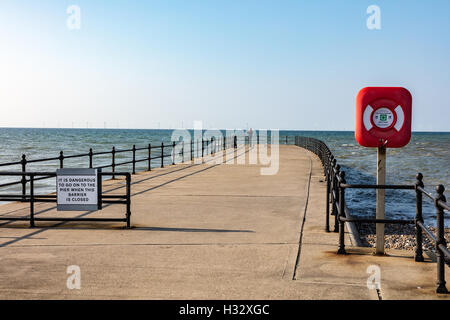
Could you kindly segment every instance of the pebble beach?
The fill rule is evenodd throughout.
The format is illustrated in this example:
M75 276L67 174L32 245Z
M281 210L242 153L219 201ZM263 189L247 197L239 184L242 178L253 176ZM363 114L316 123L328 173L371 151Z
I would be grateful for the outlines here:
M394 249L415 250L415 227L412 225L385 225L385 248ZM376 233L375 224L362 223L357 225L361 242L364 246L371 247L375 247L376 239ZM423 246L424 250L429 250L434 251L434 244L424 232L423 237ZM445 236L447 243L447 247L450 248L450 228L445 228ZM428 228L435 234L436 230L433 226Z

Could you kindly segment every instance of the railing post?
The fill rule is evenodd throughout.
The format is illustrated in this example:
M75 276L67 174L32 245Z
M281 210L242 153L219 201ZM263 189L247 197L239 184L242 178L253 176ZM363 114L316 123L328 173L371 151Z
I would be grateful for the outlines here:
M112 171L113 175L112 176L113 181L115 178L115 156L116 150L114 145L112 148L112 165L111 163Z
M204 141L202 137L202 159L204 156Z
M60 151L59 159L60 163L60 168L63 168L64 167L64 163L62 162L64 162L64 158L63 151Z
M148 171L151 171L151 144L148 144Z
M26 190L26 176L24 175L22 175L21 184L22 182L22 196L23 200L25 200ZM26 156L24 153L22 156L21 164L22 168L22 172L26 172L26 165L27 163Z
M213 154L213 150L214 146L213 142L213 138L211 136L210 146L210 150L211 148L210 153L212 156Z
M132 150L133 155L132 158L132 174L135 174L136 172L135 168L136 166L136 145L133 145Z
M415 257L415 261L420 262L424 262L423 251L423 232L421 227L419 226L419 222L424 223L422 211L422 192L418 190L418 187L424 188L423 177L422 173L418 173L416 177L415 189L416 193L416 216L415 220L416 236L416 244Z
M329 222L330 206L330 172L329 167L326 172L326 184L327 182L326 191L326 221L325 230L326 232L330 232Z
M173 141L172 144L172 165L175 165L175 141Z
M335 198L339 196L339 190L338 185L337 176L339 176L340 170L340 166L339 164L335 164L334 169L335 167L336 173L333 169L332 172L333 180L333 190L332 201L333 205L332 214L334 214L335 218L334 232L339 232L338 214L337 209L337 200L339 200ZM333 161L336 163L335 160Z
M182 156L182 163L184 163L184 148L185 144L183 139L182 144L182 152L181 150Z
M346 253L345 248L345 222L341 219L345 218L345 188L340 185L346 183L345 177L345 173L346 172L342 171L339 174L340 178L341 178L339 182L338 181L339 187L339 245L338 254L344 254Z
M93 151L91 147L89 150L89 168L93 168Z
M128 173L127 172L126 179L126 217L127 229L130 229L131 211L131 175Z
M435 202L437 217L437 221L436 225L437 229L436 245L437 269L437 286L436 293L441 294L447 294L448 291L446 287L445 274L445 258L444 254L439 246L442 245L446 248L446 241L444 235L444 209L439 205L439 201L446 202L446 198L444 194L445 189L443 185L439 185L436 187L437 197L435 198Z
M192 139L190 142L190 148L191 162L193 161L194 157L194 149L193 151L194 146L194 142Z
M161 146L161 168L164 168L164 144L162 141Z
M30 176L30 226L31 228L35 227L34 212L34 176L32 173Z
M286 145L288 145L288 136L286 136Z

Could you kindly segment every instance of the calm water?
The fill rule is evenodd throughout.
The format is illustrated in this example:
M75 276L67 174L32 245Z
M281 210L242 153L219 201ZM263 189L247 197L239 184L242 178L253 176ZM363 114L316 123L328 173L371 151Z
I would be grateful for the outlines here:
M130 148L133 144L144 147L149 143L156 146L162 142L169 143L172 130L81 129L34 129L0 128L0 163L19 161L22 154L26 154L28 159L58 156L60 150L64 150L66 155L88 152L89 148L93 148L94 152L111 150L113 144L118 149ZM405 149L388 149L387 172L387 182L393 184L414 184L416 172L423 172L425 185L429 191L434 191L434 186L440 183L450 188L450 133L414 133L410 143ZM347 182L352 183L376 183L376 150L361 147L356 143L353 132L297 131L281 131L279 136L292 135L311 136L324 141L330 148L347 174ZM387 190L387 216L392 217L413 217L415 212L414 191L405 191ZM375 214L375 191L359 190L349 190L347 197L348 205L353 213L363 216L370 216ZM58 161L28 165L27 170L54 171L58 166ZM435 217L434 206L426 200L424 204L424 214L428 224L433 224ZM48 180L37 183L41 193L54 192L54 181ZM65 166L88 166L88 157L84 158L65 160ZM110 155L95 157L94 166L110 163ZM20 186L0 188L2 193L20 190ZM0 167L0 171L13 170L20 170L20 165L10 167ZM117 154L117 162L125 159L126 155ZM137 154L137 159L146 157L146 151ZM145 169L147 164L143 162L136 169ZM0 177L0 184L12 180ZM119 170L130 170L130 167L122 166ZM154 166L159 165L159 160L155 160ZM446 192L448 198L450 193Z

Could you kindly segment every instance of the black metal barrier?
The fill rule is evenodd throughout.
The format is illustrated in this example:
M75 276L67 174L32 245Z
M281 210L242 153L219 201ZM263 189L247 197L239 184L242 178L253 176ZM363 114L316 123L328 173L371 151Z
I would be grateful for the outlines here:
M57 195L55 194L41 195L35 194L35 189L34 182L39 179L35 177L45 177L47 178L56 177L56 173L48 172L0 172L0 176L24 176L29 177L30 189L29 194L22 195L6 194L0 194L0 201L12 201L30 203L30 212L29 217L0 216L0 221L30 221L30 227L35 227L35 222L39 221L56 222L80 221L93 222L126 222L126 227L130 229L131 209L131 173L121 173L123 172L107 173L103 172L99 173L100 178L113 175L120 176L125 176L126 184L126 193L123 195L108 195L101 193L98 200L100 203L109 204L121 204L126 205L126 211L125 218L92 218L76 217L72 218L62 217L35 217L35 211L34 204L40 202L53 203L57 203Z
M433 196L424 189L423 176L420 172L417 174L415 183L410 185L381 185L347 184L344 172L328 147L324 142L314 138L295 136L293 140L295 145L306 149L317 155L322 163L327 184L326 197L326 208L325 231L330 233L330 215L334 217L334 232L339 232L339 243L338 254L345 254L345 222L370 223L397 224L410 224L415 226L416 231L415 240L416 238L415 261L420 262L424 262L423 253L423 233L435 244L437 267L437 284L436 293L448 294L445 278L445 257L450 260L450 251L447 247L446 241L444 236L445 230L444 219L445 211L450 211L450 207L446 201L444 194L445 189L443 185L437 185L436 190L437 195ZM416 194L416 214L415 219L381 219L359 218L348 218L349 212L345 202L345 190L350 188L361 189L395 189L414 190ZM436 235L428 228L424 224L422 212L422 207L423 195L433 201L436 209ZM289 142L286 137L286 144Z
M180 149L178 155L183 163L186 161L193 161L195 157L199 158L203 158L207 155L213 155L220 150L225 150L231 147L233 139L223 137L219 139L213 138L206 140L189 141L190 149L185 150L185 141L177 142L173 141L166 146L162 141L161 145L153 146L150 144L146 147L137 148L134 144L131 149L117 149L113 146L111 151L95 152L91 148L88 153L65 156L63 151L56 157L28 160L24 154L21 161L5 163L0 164L0 167L21 166L21 172L8 171L0 172L0 177L13 176L22 177L21 181L16 181L0 184L0 188L21 184L22 186L21 194L0 194L0 202L15 201L30 203L30 217L10 217L0 216L0 221L30 221L30 226L35 227L35 221L59 221L126 222L128 228L130 228L131 207L131 175L136 173L136 164L140 162L148 162L147 170L152 171L152 160L161 159L160 167L164 168L164 159L171 157L172 159L171 165L175 165L175 152L177 145ZM34 217L34 204L37 202L57 202L57 194L41 195L35 195L35 182L41 180L55 178L56 172L26 172L27 164L36 163L57 161L60 168L64 168L64 159L83 158L88 156L88 168L94 168L98 169L111 168L112 172L106 173L104 172L100 173L100 177L111 176L114 180L116 176L126 176L126 195L111 195L101 194L99 199L102 203L117 204L126 204L127 208L125 218L48 218ZM108 155L111 154L111 163L94 167L94 156ZM121 153L131 153L131 159L123 162L116 163L116 155ZM132 174L126 172L116 172L116 167L132 164ZM136 159L136 152L146 150L148 151L146 158ZM28 183L29 184L30 194L26 193ZM154 154L156 149L157 155Z
M231 141L225 137L219 139L200 140L187 142L190 146L189 150L185 151L185 142L182 141L177 143L173 141L165 146L164 142L156 146L149 144L145 147L137 147L134 145L129 149L117 149L114 145L110 151L94 152L91 147L88 153L69 155L65 155L64 151L60 151L59 156L55 157L28 160L26 154L23 154L20 161L5 163L0 163L0 167L6 167L19 166L22 174L16 176L22 176L22 180L0 184L0 188L10 186L22 184L22 195L25 195L27 183L31 181L26 177L27 165L29 164L47 162L57 162L59 168L64 168L64 160L68 159L83 158L87 158L87 168L94 168L98 169L111 168L112 172L112 178L114 179L116 175L116 167L132 164L132 174L136 174L136 163L147 162L147 170L152 171L152 160L161 159L159 167L164 168L164 159L172 157L172 165L175 164L175 147L179 145L180 149L178 155L182 158L182 162L189 160L193 161L194 157L201 158L208 154L213 154L219 150L223 150L231 147ZM94 156L111 155L111 163L104 165L94 166ZM130 157L126 161L120 162L116 161L117 154L124 154L128 153ZM137 159L137 152L146 150L147 154L145 158ZM33 181L36 181L51 178L52 176L40 176Z

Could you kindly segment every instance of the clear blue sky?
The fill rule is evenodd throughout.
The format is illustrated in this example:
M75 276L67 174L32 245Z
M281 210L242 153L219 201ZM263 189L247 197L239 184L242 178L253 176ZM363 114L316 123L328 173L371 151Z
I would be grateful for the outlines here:
M367 86L404 86L412 92L414 99L413 129L423 131L450 131L450 1L358 0L291 0L181 0L129 1L72 0L68 1L2 0L0 6L0 126L75 127L103 127L139 128L192 127L194 120L203 120L207 127L232 128L259 128L341 130L354 130L354 99L360 88ZM381 8L381 30L368 30L366 8L373 3ZM66 25L68 6L73 4L81 7L81 30L69 30Z

